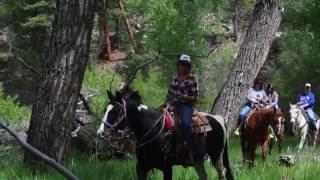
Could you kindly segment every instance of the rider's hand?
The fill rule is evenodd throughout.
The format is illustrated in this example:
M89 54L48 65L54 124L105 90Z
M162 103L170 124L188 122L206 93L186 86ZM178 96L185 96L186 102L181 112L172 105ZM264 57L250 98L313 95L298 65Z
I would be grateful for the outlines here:
M252 103L257 104L260 102L256 100L252 100Z
M302 102L298 102L296 105L300 106L304 104Z
M159 109L166 108L167 106L167 104L165 103L161 105L160 104Z
M187 96L183 94L179 94L177 97L179 98L177 99L185 100Z

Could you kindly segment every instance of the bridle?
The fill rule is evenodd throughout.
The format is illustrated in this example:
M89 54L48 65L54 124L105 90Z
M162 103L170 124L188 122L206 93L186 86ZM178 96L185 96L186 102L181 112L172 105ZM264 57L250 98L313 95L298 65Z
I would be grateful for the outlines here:
M123 121L127 119L126 103L126 102L122 97L122 103L116 102L121 108L117 118L116 117L117 121L115 123L111 124L107 121L103 123L108 127L112 128L112 129L118 126Z
M137 142L136 149L138 149L150 143L160 136L165 126L165 122L163 120L164 113L159 118L147 132L140 138L139 138ZM116 117L117 121L111 125L108 121L104 122L104 124L111 128L115 128L121 123L125 120L127 120L127 105L126 101L122 98L122 103L116 102L120 107L121 108L117 118ZM150 134L157 126L159 123L160 125L160 129L156 134L156 135L148 139L147 138Z
M301 112L299 111L303 111L297 107L295 109L297 110L297 114L296 117L292 117L291 115L291 118L293 118L295 123L295 126L297 126L298 122L298 117L299 117ZM301 131L307 124L307 119L304 124L302 125L304 126L299 127L299 131Z
M281 117L280 121L278 118L277 121L277 125L275 127L277 131L277 132L281 131L281 129L283 125L283 121L281 120L285 119L281 116Z

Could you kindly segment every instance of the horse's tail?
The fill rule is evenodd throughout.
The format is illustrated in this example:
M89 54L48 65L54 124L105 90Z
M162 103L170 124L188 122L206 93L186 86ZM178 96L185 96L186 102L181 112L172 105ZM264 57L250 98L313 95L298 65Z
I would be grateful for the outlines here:
M227 180L234 180L233 174L231 169L230 166L228 151L228 139L227 141L226 139L225 144L223 155L223 162L224 166L226 169L226 176Z

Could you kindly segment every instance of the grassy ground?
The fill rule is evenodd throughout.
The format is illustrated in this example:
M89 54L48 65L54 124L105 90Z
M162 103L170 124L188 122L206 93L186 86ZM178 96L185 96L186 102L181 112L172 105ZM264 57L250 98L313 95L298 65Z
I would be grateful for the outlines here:
M251 169L242 166L241 159L241 153L239 143L239 139L233 138L230 143L229 153L231 161L232 168L236 179L251 180L270 180L279 179L294 180L306 179L315 180L320 178L320 163L312 160L300 161L296 163L294 167L289 167L279 166L277 162L278 154L276 149L270 157L269 155L266 162L261 162L261 149L257 151L258 160L255 167ZM114 180L135 179L135 160L121 160L101 161L91 160L85 155L74 152L70 155L68 164L69 168L82 179L103 179ZM8 147L6 149L2 146L0 157L0 179L9 179L21 179L25 180L42 179L50 180L63 179L62 177L53 171L53 170L43 174L34 174L22 165L22 152ZM184 168L178 166L174 168L174 179L182 179L186 180L197 179L195 172L192 168ZM292 138L286 138L283 153L293 153L296 144L296 140ZM162 174L156 170L149 173L149 179L156 180L162 179ZM207 163L206 167L209 175L210 179L217 179L217 175L214 169ZM319 152L319 147L315 152ZM309 150L305 150L307 154Z

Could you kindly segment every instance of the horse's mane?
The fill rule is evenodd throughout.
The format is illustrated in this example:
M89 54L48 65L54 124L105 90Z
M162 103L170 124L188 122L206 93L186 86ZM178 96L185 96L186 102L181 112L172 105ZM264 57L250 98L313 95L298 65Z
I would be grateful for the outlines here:
M161 113L158 109L150 107L148 107L148 109L141 108L140 112L144 114L144 115L149 117L152 118L159 118L161 114Z
M259 115L263 115L271 113L275 112L274 111L274 109L270 108L266 109L260 109L257 111L255 112L259 112L255 114Z

